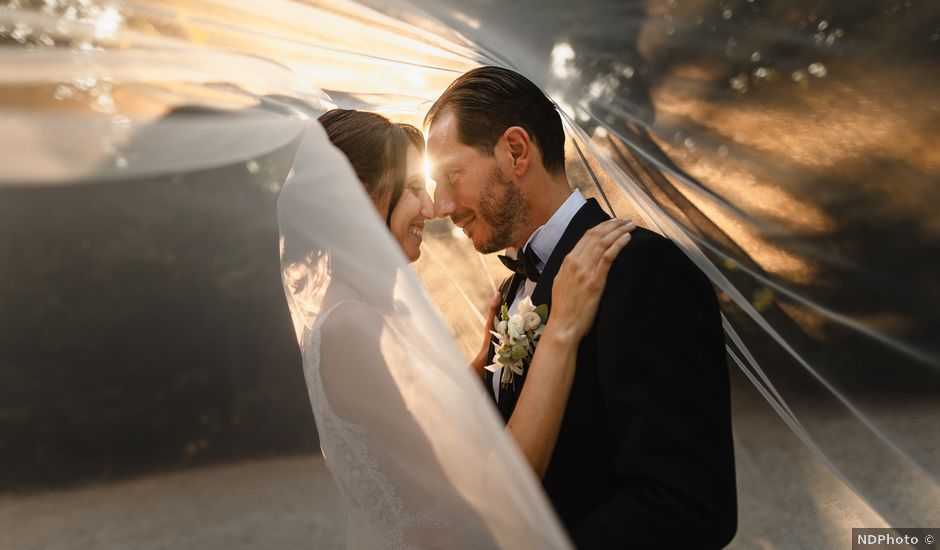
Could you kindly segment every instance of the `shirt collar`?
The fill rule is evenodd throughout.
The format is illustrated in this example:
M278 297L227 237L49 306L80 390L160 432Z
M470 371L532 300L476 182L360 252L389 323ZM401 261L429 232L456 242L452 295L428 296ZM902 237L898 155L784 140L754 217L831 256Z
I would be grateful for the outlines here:
M545 224L536 229L527 241L525 246L530 246L539 259L536 266L540 273L575 215L587 201L579 190L575 189Z

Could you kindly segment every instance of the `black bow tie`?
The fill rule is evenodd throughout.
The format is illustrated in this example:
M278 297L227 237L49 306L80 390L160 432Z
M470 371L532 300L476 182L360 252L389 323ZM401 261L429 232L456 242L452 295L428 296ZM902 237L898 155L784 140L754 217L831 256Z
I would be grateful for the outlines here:
M521 255L517 259L504 255L498 255L499 260L510 270L520 275L525 278L537 283L539 279L540 273L536 266L540 260L536 253L530 247L526 247Z

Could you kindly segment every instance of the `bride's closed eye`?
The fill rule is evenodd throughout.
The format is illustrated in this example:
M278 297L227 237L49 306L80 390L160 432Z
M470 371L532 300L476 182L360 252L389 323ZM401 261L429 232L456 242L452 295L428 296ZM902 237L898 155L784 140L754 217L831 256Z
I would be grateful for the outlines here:
M425 189L425 187L422 183L412 181L406 184L405 189L409 191L416 196L420 198L421 194Z

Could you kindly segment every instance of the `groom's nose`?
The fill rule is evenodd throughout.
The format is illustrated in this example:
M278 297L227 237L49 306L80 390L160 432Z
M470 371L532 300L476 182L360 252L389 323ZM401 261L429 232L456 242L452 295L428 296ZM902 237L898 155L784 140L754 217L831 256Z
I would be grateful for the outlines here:
M453 196L446 190L444 185L437 185L434 191L434 195L433 199L434 205L434 212L436 217L441 218L451 215L455 208L455 202Z

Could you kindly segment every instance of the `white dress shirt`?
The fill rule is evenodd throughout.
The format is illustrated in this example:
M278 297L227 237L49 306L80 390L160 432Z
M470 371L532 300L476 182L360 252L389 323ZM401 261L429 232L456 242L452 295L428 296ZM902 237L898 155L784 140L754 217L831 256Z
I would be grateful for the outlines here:
M587 201L579 190L575 189L545 224L536 229L528 240L525 246L531 246L532 251L538 256L536 267L540 274L571 221L576 214ZM509 315L515 314L518 308L517 304L526 297L530 297L538 284L527 278L519 287L513 300L509 307ZM504 367L500 367L493 375L493 391L498 401L501 374ZM522 254L521 250L516 254Z

